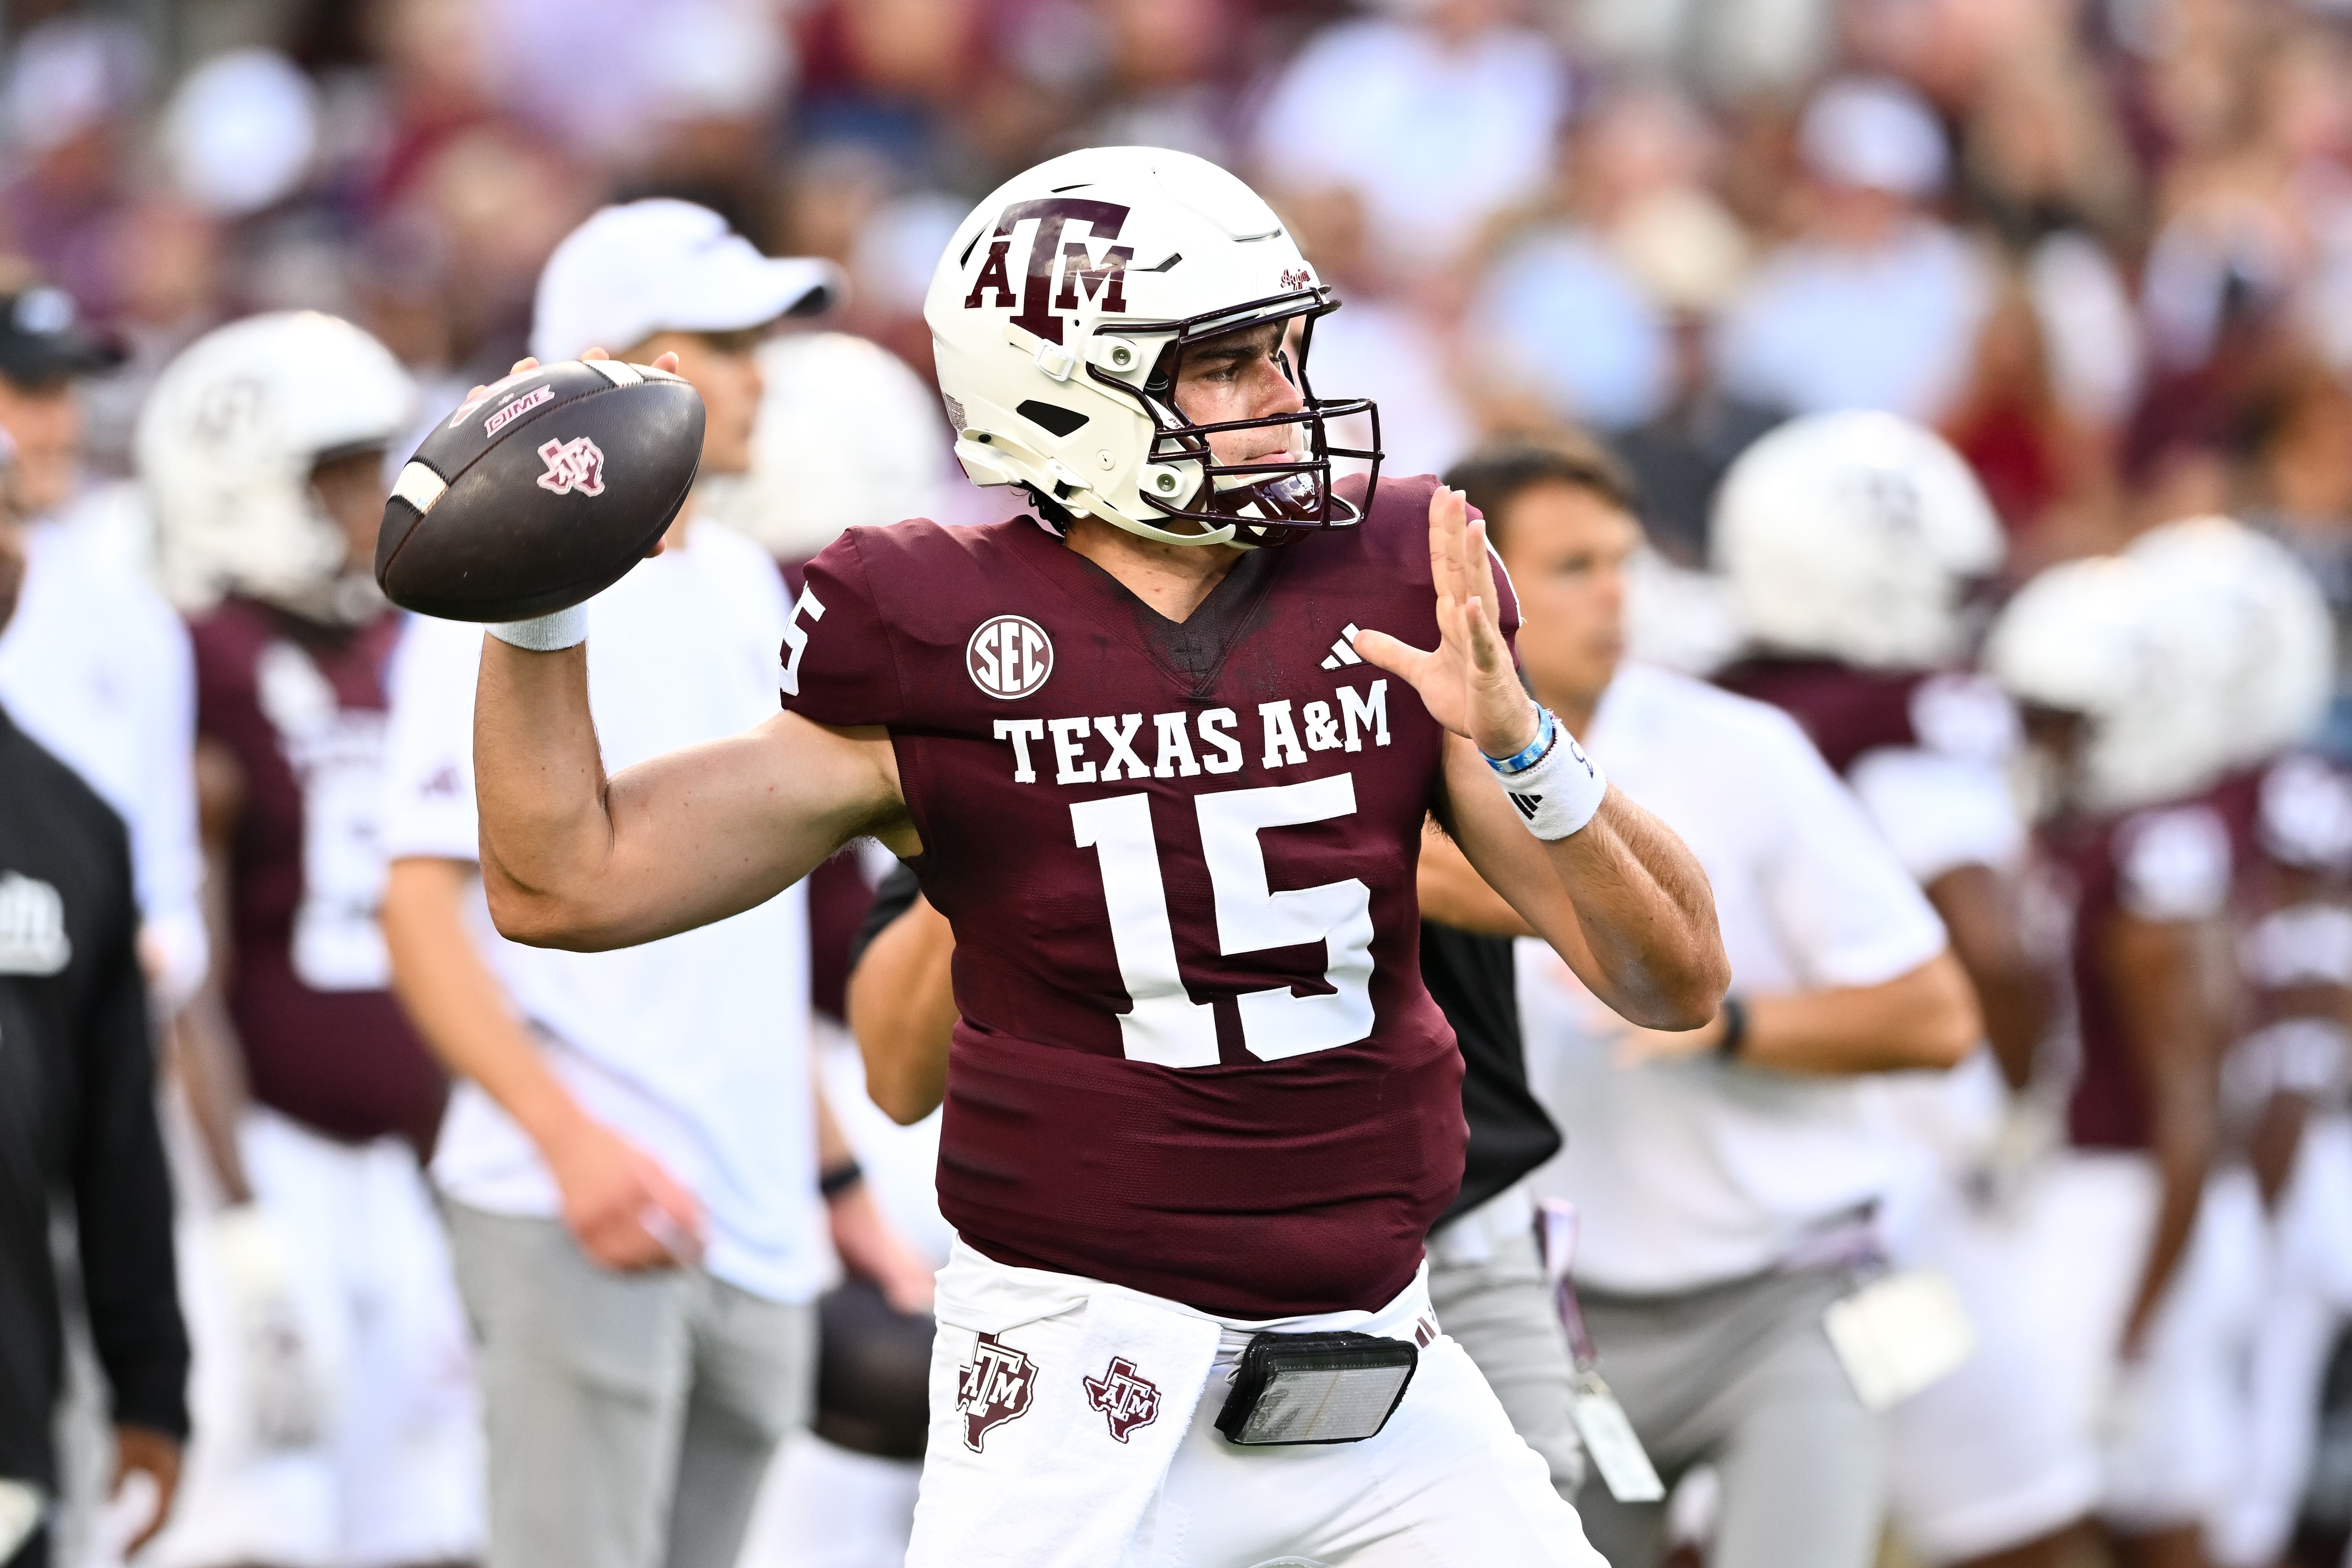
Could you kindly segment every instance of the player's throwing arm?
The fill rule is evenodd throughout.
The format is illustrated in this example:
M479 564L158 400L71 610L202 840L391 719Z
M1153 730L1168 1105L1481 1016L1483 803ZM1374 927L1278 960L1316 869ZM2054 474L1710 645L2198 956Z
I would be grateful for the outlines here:
M1594 994L1631 1022L1668 1029L1699 1028L1712 1019L1729 980L1709 886L1696 859L1677 837L1609 784L1563 725L1523 689L1491 608L1498 599L1484 521L1473 521L1460 493L1440 488L1430 503L1430 567L1438 590L1439 647L1423 651L1382 631L1365 629L1353 645L1365 658L1409 681L1449 735L1445 763L1448 826L1478 871L1545 937ZM1543 852L1531 855L1530 832Z
M390 510L377 573L399 599L429 612L488 621L474 721L483 877L493 918L505 935L528 943L593 952L644 942L749 910L790 886L849 838L872 833L903 854L916 850L884 733L831 729L787 713L730 740L685 749L607 777L588 704L585 596L618 579L678 515L700 447L702 419L676 417L676 356L664 354L649 367L617 366L599 349L581 362L544 366L527 359L496 386L479 388L410 465ZM508 447L548 470L535 483L489 484ZM667 482L630 489L631 471L660 470ZM509 586L504 595L482 592L485 579ZM449 472L423 472L436 457Z

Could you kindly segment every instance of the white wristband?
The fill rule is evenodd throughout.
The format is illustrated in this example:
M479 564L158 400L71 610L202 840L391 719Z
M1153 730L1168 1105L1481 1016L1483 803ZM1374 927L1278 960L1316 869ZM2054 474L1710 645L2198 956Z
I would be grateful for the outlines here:
M1570 836L1587 825L1599 809L1607 792L1606 778L1562 726L1554 743L1538 762L1517 773L1498 773L1497 782L1535 837L1554 842Z
M485 626L489 635L526 651L548 652L563 650L583 642L588 635L588 616L586 603L539 616L516 621L489 623Z

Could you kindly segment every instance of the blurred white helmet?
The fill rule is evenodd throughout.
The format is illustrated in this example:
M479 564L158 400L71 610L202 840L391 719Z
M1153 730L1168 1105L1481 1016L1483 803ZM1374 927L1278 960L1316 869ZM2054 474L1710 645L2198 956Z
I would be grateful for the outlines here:
M834 331L772 338L756 353L765 387L755 425L751 472L714 494L709 514L755 539L781 561L813 557L847 528L936 515L945 490L948 447L936 398L919 375L895 355L866 339Z
M2325 716L2334 683L2336 653L2333 621L2324 594L2307 569L2278 542L2227 517L2209 516L2168 522L2136 540L2127 552L2165 576L2168 592L2210 630L2210 654L2224 666L2221 678L2210 683L2214 724L2227 739L2233 765L2263 762L2308 740Z
M2141 559L2111 555L2060 563L2037 575L2005 607L1993 624L1983 655L1986 669L2021 704L2083 715L2087 726L2067 789L2076 808L2101 816L2190 795L2216 782L2231 766L2231 736L2206 721L2229 671L2214 654L2215 630L2210 610L2181 603L2164 576Z
M185 607L203 608L232 590L320 616L344 618L363 611L373 563L349 561L345 534L319 501L310 478L320 459L386 447L410 428L416 387L388 350L369 334L344 321L315 311L258 315L219 329L196 341L166 368L148 397L135 434L135 462L158 526L160 572L167 592Z
M1927 668L1954 660L1964 653L1969 631L1962 612L1969 580L1991 574L2002 559L2004 541L1995 514L1964 460L1927 428L1892 414L1853 410L1790 420L1753 444L1735 461L1716 498L1711 528L1715 563L1729 578L1742 620L1756 641L1769 649L1821 656L1872 668Z
M1197 156L1157 148L1121 147L1076 151L1034 167L992 193L958 227L936 270L924 305L960 461L976 485L1021 485L1072 513L1090 514L1150 540L1186 544L1278 542L1297 529L1352 525L1365 510L1333 493L1332 458L1360 459L1377 474L1378 422L1368 400L1318 401L1306 374L1314 320L1338 307L1270 206L1237 177ZM1284 429L1287 451L1244 464L1213 459L1208 431L1176 409L1170 386L1178 354L1199 341L1260 324L1302 321L1294 374L1306 404L1297 413L1219 425L1216 430ZM1328 421L1372 414L1370 448L1333 446Z

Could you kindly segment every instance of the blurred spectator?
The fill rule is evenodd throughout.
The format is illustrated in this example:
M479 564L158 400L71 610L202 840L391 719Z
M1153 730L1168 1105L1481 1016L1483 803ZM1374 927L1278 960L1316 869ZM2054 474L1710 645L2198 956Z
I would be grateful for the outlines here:
M1325 281L1338 289L1344 307L1315 323L1311 368L1320 396L1371 398L1379 410L1385 473L1401 476L1441 472L1465 450L1475 436L1469 416L1454 388L1448 343L1423 310L1385 286L1378 248L1370 244L1364 205L1352 189L1336 188L1285 201L1286 215L1303 251ZM1332 425L1330 437L1339 445L1370 446L1370 417L1359 416Z
M135 147L129 118L145 87L151 61L142 37L121 21L66 15L32 28L18 43L5 82L10 170L0 195L9 245L76 296L102 310L112 300L104 233L110 205L121 194Z
M1715 317L1738 285L1747 259L1745 241L1735 221L1711 198L1696 190L1660 192L1643 200L1617 225L1613 250L1667 315L1671 359L1664 405L1647 420L1618 435L1616 444L1638 484L1640 510L1651 544L1682 566L1698 566L1707 560L1711 508L1716 490L1732 460L1780 419L1781 411L1727 393L1709 375L1708 342Z
M16 616L0 643L0 693L18 727L73 767L129 826L142 917L142 956L169 1011L192 994L207 964L193 782L194 683L186 629L133 565L116 557L88 513L104 505L103 491L73 505L83 486L80 382L119 363L119 353L79 323L70 298L55 287L31 286L0 295L0 427L16 453L13 504L25 521L26 569Z
M1086 9L1098 32L1101 64L1088 86L1088 102L1069 142L1073 145L1155 145L1173 148L1224 163L1234 154L1234 68L1240 29L1234 0L1092 0Z
M1255 130L1251 153L1257 168L1276 188L1312 191L1338 185L1355 191L1365 206L1368 243L1383 265L1410 277L1456 258L1495 215L1540 193L1551 163L1555 136L1569 102L1565 65L1540 37L1520 26L1522 6L1512 0L1409 0L1396 16L1342 23L1316 37L1282 75Z
M1963 385L1977 333L1993 301L1983 263L1963 237L1930 215L1929 205L1945 186L1948 160L1942 130L1918 96L1888 80L1849 79L1833 83L1814 99L1803 120L1799 143L1810 183L1799 237L1765 259L1723 323L1717 347L1720 372L1731 391L1799 412L1877 407L1933 422Z

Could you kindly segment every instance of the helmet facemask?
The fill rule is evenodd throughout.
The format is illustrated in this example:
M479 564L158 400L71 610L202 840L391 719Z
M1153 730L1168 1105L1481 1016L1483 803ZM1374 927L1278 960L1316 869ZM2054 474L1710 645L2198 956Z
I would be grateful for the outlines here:
M1162 517L1201 524L1203 542L1228 542L1248 547L1287 543L1305 529L1353 527L1370 509L1381 460L1378 412L1370 399L1319 399L1312 391L1307 367L1315 322L1339 304L1326 286L1257 300L1177 321L1121 324L1121 337L1166 337L1150 372L1138 385L1088 364L1094 381L1138 403L1155 431L1138 488L1145 501ZM1296 411L1242 419L1197 424L1175 404L1174 383L1188 349L1253 328L1296 320L1299 324L1295 361L1288 349L1276 353L1283 374L1299 391L1303 405ZM1242 431L1286 429L1291 437L1283 452L1228 462L1214 457L1211 437ZM1334 459L1367 463L1366 488L1360 503L1338 495L1332 470ZM1331 442L1329 421L1365 415L1372 426L1370 447L1342 447Z

